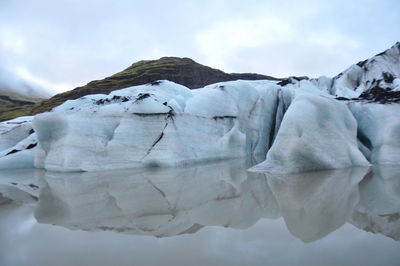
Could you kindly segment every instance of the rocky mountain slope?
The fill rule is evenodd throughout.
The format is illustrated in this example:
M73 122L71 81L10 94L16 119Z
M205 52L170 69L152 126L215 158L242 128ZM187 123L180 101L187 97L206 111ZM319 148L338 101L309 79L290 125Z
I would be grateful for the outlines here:
M21 110L26 110L26 112L32 109L34 105L44 100L44 98L34 97L14 92L8 89L0 89L0 118L4 116L7 118L13 118L21 116Z
M316 85L326 90L331 94L339 97L343 100L349 99L383 103L400 102L400 42L397 42L395 45L383 52L378 54L371 58L357 63L353 65L333 78L321 78L313 81L317 84Z
M169 80L192 89L200 88L213 83L240 79L247 80L259 80L263 79L272 80L278 80L272 77L258 74L248 73L235 73L229 74L219 70L202 65L188 58L168 57L164 57L158 60L145 60L137 62L126 69L107 78L90 82L86 85L57 95L36 105L19 107L0 112L0 121L11 119L19 116L32 115L50 110L68 100L76 99L83 96L91 94L107 94L111 91L137 85L149 83L159 80Z

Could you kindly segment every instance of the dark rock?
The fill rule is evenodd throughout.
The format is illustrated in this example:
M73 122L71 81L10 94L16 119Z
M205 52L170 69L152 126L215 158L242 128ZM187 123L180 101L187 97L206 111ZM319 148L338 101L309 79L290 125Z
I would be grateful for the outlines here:
M235 119L238 117L234 116L214 116L213 118L214 120L221 119Z
M349 98L343 97L337 97L336 100L344 101L351 100Z
M297 80L298 81L305 80L309 80L309 77L305 76L298 77L294 76L291 76L291 77L284 79L277 83L277 85L284 86L288 85L289 84L295 84Z
M34 144L30 144L25 148L27 149L31 149L37 146L37 143L32 143Z
M356 64L357 66L362 67L366 64L368 60L363 60L365 61L361 61Z
M383 72L383 78L386 83L393 83L394 79L395 79L393 75L392 74L387 72Z
M135 101L136 102L141 101L151 96L150 95L149 93L140 93L139 92L138 97Z
M285 86L289 84L292 84L292 81L289 79L285 79L281 81L276 84L280 86Z
M16 100L8 96L2 95L0 95L0 99L15 104L19 106L26 105L32 105L35 103L33 102L19 100Z
M14 149L12 150L6 154L6 156L9 155L19 152L21 150L19 150Z
M161 81L154 81L149 84L152 86L157 86L161 84Z
M389 103L400 103L400 91L394 91L390 88L383 88L379 86L374 86L374 87L365 91L359 96L358 100L367 100L371 102L376 102L384 104Z

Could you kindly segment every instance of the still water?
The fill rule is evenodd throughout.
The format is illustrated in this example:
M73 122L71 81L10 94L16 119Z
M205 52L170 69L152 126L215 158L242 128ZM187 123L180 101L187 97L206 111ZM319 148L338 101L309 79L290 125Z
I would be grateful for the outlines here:
M206 265L400 265L400 167L376 166L369 168L356 168L291 175L273 175L246 172L249 163L245 159L175 168L122 170L110 172L86 173L58 173L35 170L0 171L0 266L25 265L34 266L59 265Z

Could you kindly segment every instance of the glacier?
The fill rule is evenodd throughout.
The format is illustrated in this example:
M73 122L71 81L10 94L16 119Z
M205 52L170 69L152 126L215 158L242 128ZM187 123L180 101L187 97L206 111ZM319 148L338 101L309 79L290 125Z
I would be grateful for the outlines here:
M31 117L20 118L0 123L0 169L36 167L54 171L97 171L128 168L181 165L249 156L261 156L266 159L249 170L276 173L292 173L378 164L398 164L400 157L400 121L397 117L400 110L400 43L396 43L392 48L365 61L357 63L333 78L323 77L315 79L291 77L280 81L261 80L257 81L235 81L223 82L192 90L178 84L165 80L114 91L109 94L88 95L75 100L70 100L48 112Z
M357 146L357 124L355 119L350 111L345 104L332 99L319 96L305 94L296 97L288 109L282 122L274 143L268 152L266 161L250 169L254 171L262 170L276 173L283 172L303 172L313 170L319 170L341 168L349 167L354 165L363 166L367 166L369 163Z

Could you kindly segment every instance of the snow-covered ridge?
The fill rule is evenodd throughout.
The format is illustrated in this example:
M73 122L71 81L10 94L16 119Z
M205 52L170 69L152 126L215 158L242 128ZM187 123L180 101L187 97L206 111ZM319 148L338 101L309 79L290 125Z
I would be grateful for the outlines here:
M373 88L385 89L391 91L400 91L400 42L398 42L389 49L367 60L359 62L331 79L324 79L324 82L330 83L327 86L330 93L339 97L354 98L362 96L361 99L367 99L372 100L376 97L367 98L372 93L374 93ZM385 92L384 90L378 91L374 94L381 92L381 94ZM399 94L396 98L400 98Z
M379 55L351 67L333 79L322 77L318 79L292 78L285 81L234 81L218 83L195 90L165 80L115 91L107 95L101 94L91 95L68 101L49 112L37 115L33 119L7 121L0 124L0 168L34 167L58 171L91 171L150 166L173 166L197 162L257 155L265 156L267 160L252 169L256 171L283 172L297 172L368 165L372 163L397 163L400 158L400 121L397 117L400 107L395 101L385 101L393 104L381 104L373 99L362 100L364 96L373 90L379 94L383 90L397 93L400 74L400 43ZM353 100L341 101L349 98Z

